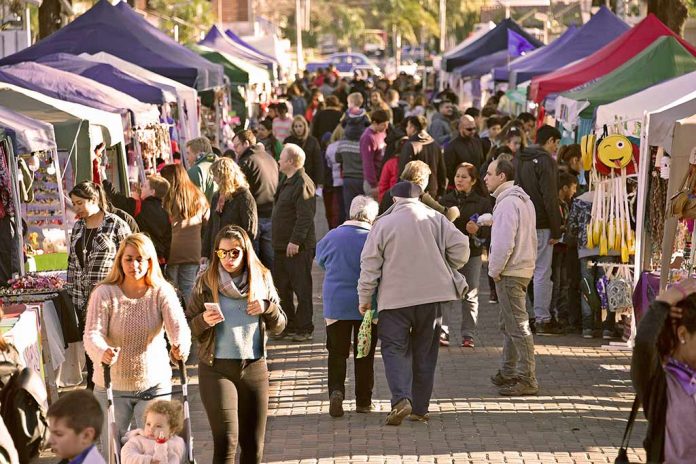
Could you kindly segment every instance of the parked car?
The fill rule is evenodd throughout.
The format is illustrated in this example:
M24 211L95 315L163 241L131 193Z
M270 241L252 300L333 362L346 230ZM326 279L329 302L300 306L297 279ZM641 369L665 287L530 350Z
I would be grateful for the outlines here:
M382 71L375 63L362 53L335 53L330 55L323 61L319 61L311 62L306 65L306 69L311 72L315 72L319 68L326 68L332 63L341 76L352 76L355 70L366 70L371 71L373 75L382 76Z

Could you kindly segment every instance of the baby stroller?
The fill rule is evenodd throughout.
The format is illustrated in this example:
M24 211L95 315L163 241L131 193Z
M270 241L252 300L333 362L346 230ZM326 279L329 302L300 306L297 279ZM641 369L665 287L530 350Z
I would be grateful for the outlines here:
M116 464L121 464L120 452L121 450L121 441L115 419L115 412L113 390L110 373L110 366L103 364L104 379L107 398L107 408L108 428L107 433L109 446L108 447L107 456L111 456ZM186 445L186 464L196 464L193 448L193 440L188 397L188 378L185 364L182 360L178 360L178 365L181 384L181 389L184 414L184 428L182 437ZM154 398L154 396L149 396L140 398L148 400Z

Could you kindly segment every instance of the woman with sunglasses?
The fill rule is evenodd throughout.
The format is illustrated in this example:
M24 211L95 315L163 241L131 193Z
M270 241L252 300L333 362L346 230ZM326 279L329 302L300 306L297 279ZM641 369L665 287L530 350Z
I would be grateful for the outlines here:
M187 314L193 335L199 341L199 381L201 396L213 435L214 445L213 464L234 464L237 446L241 448L240 463L260 463L262 459L269 397L269 375L265 359L267 330L276 335L285 330L286 318L279 305L279 299L269 270L261 264L245 231L237 226L226 226L216 235L209 267L197 280Z

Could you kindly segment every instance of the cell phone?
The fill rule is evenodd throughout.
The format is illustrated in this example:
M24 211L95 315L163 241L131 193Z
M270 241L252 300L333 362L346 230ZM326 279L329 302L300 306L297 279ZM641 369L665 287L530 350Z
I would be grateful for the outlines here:
M224 315L221 310L220 305L217 303L211 302L213 303L204 303L204 306L206 310L214 311L218 312L221 317L222 321L224 321L225 320Z

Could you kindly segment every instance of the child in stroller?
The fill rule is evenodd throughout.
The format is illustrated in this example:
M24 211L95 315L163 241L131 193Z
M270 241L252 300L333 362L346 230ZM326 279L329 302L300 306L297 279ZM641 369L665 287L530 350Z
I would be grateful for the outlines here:
M129 431L126 436L127 440L121 451L121 464L180 464L186 461L186 446L184 440L176 434L183 429L183 404L178 401L159 400L151 403L146 409L144 418L145 428Z

